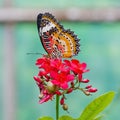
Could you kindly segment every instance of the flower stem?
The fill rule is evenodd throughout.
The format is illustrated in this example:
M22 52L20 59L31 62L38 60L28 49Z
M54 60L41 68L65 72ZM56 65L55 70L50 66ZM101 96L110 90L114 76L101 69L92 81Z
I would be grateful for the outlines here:
M60 96L56 95L56 120L58 120L59 116L59 97Z

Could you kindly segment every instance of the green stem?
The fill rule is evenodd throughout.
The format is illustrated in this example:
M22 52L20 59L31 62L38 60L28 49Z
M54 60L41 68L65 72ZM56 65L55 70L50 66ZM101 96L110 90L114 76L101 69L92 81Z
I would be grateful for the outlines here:
M56 95L56 120L58 120L59 116L59 97L60 96Z

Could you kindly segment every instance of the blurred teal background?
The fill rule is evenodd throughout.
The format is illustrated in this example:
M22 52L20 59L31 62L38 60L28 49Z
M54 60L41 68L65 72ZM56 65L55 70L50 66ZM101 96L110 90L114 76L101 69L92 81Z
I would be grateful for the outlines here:
M105 116L104 120L112 120L114 119L119 120L120 118L119 114L120 106L120 46L120 21L114 22L87 22L81 21L83 22L77 21L59 21L66 29L69 28L75 32L81 40L80 42L81 46L81 51L78 56L74 57L83 62L86 62L91 71L88 73L86 73L85 77L91 79L90 83L94 87L98 88L98 92L93 95L88 97L79 92L75 92L68 96L66 101L69 106L69 114L65 112L61 109L61 115L67 114L77 118L87 104L96 97L108 91L114 90L116 92L116 96L112 104L102 113L106 115ZM16 120L36 120L40 117L49 115L55 117L55 106L54 101L42 104L38 104L38 99L39 91L33 79L33 75L37 75L38 71L37 67L35 66L35 62L37 58L41 57L41 55L31 54L26 53L34 53L39 52L43 54L46 54L40 42L36 25L36 21L33 22L21 22L13 24L13 51L14 51L13 55L14 65L14 77L15 91L14 89L15 95L15 112ZM37 0L31 1L25 0L27 1L21 0L12 0L12 7L21 8L48 8L56 10L58 9L68 9L72 7L79 8L95 8L120 7L120 0L102 0L98 1L94 0L87 1L81 0L76 0L72 1L68 0L50 0L52 1L46 0ZM8 101L9 105L9 99L5 100L4 98L9 94L5 94L4 90L9 89L4 85L5 80L4 77L10 75L4 70L5 64L5 54L6 44L5 40L6 36L5 31L6 33L5 23L0 23L0 49L1 47L0 56L0 89L1 87L0 94L0 120L4 120L5 111L5 106L4 101ZM3 8L5 0L0 0L0 7Z

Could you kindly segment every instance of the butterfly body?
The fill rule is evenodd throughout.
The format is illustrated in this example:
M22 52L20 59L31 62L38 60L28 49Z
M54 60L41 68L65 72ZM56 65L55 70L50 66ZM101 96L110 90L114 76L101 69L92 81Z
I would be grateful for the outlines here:
M37 22L38 32L43 46L46 51L51 58L69 58L75 55L77 55L80 50L79 49L79 40L75 34L70 29L66 30L64 29L62 25L59 24L57 20L56 20L52 14L48 13L43 13L45 14L39 14L37 17Z

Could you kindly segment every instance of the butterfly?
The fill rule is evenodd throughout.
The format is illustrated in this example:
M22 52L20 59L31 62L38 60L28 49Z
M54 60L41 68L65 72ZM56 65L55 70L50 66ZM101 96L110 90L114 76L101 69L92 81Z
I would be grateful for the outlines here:
M78 36L74 34L74 32L69 29L64 29L64 28L56 19L52 14L48 13L40 14L42 13L38 14L37 19L37 23L38 33L42 44L44 48L48 54L49 57L54 58L71 58L73 56L78 54L80 50L79 47L80 47L79 40L77 37Z

